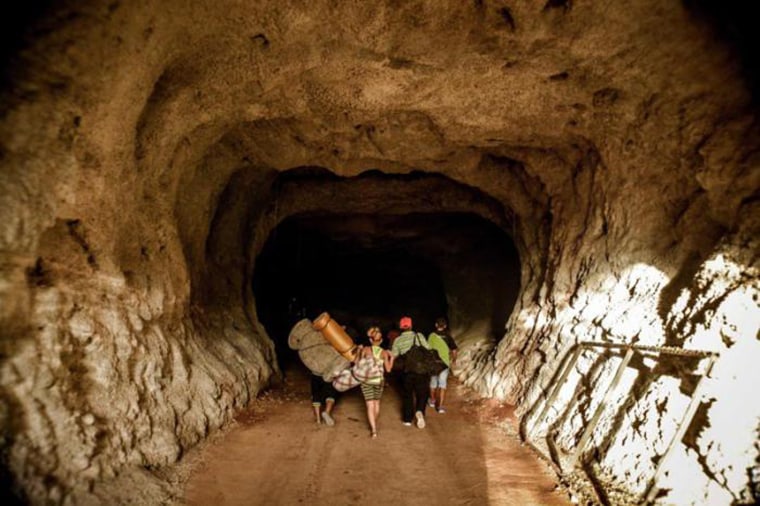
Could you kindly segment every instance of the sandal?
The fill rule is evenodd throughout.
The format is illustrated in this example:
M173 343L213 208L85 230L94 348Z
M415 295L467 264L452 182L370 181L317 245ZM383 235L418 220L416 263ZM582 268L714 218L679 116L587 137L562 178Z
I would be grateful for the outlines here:
M335 423L333 419L330 415L330 414L326 412L322 412L321 416L325 424L330 427L335 425Z

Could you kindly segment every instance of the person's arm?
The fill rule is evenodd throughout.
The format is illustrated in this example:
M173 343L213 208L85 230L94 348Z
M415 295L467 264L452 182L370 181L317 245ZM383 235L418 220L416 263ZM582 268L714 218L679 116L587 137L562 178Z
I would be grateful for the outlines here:
M383 352L383 358L385 370L386 372L390 373L392 369L395 358L389 351L385 350Z
M420 343L423 347L427 349L431 349L431 347L428 342L428 341L422 333L417 333L418 339Z
M456 361L458 348L456 342L450 334L446 333L443 337L443 339L450 352L451 361L452 365Z

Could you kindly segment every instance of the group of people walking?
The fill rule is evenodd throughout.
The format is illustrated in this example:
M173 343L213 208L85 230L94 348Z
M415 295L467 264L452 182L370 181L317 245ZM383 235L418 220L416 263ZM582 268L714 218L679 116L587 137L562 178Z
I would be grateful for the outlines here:
M449 371L456 360L457 346L448 329L448 321L444 318L438 318L435 322L435 329L427 337L413 329L412 317L404 316L399 321L399 334L392 337L389 350L382 347L383 336L379 327L375 326L369 328L366 333L368 344L359 347L355 361L356 366L361 365L365 373L361 377L361 390L365 400L367 416L372 438L377 437L377 422L382 394L386 383L386 376L392 372L399 357L403 357L415 346L421 346L429 350L434 350L445 366L442 372L433 376L412 372L402 368L396 368L402 397L402 423L407 426L414 424L421 429L426 427L425 415L426 407L434 408L440 415L446 412L444 407ZM338 394L331 384L314 375L312 375L312 402L316 422L332 426L335 422L331 414Z

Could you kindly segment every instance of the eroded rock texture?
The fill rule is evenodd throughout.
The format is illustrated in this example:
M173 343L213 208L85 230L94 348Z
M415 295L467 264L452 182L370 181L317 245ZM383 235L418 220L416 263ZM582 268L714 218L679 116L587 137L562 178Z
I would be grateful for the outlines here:
M738 55L688 2L455 1L373 2L111 2L53 2L30 23L10 63L1 122L0 230L1 420L6 475L33 504L111 502L121 497L112 477L154 499L164 492L144 471L165 467L247 403L277 372L273 346L257 316L250 284L257 254L278 223L296 213L353 213L375 215L440 212L473 212L510 234L520 255L520 293L505 329L494 329L472 300L479 287L453 265L444 275L453 329L464 345L458 376L483 394L517 402L529 422L552 385L554 372L572 344L583 340L662 345L719 352L693 423L664 466L659 502L683 504L751 502L749 470L758 466L760 409L752 390L758 379L758 131ZM636 355L578 463L601 492L636 498L644 492L686 406L701 364L678 364ZM584 355L568 378L567 389L542 425L562 451L573 451L620 358ZM357 176L369 170L388 176L421 173L413 185ZM293 186L281 176L306 166L320 178Z

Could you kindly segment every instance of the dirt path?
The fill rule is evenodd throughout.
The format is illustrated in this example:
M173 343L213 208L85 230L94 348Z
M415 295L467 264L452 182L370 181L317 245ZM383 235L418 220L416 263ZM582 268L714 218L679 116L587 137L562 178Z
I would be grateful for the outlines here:
M520 443L515 433L511 410L474 399L463 387L450 383L447 413L441 415L428 408L426 429L403 426L400 419L400 397L392 384L385 389L381 408L378 439L370 439L361 391L357 388L342 395L335 408L336 427L319 426L312 421L308 377L304 372L291 373L283 388L267 393L239 418L237 425L216 442L188 458L192 470L184 492L187 505L209 506L295 504L324 505L350 504L461 505L499 504L504 505L567 505L566 495L555 490L555 480L546 465Z

